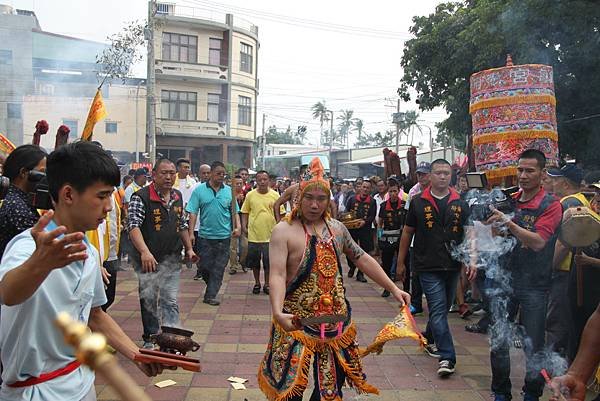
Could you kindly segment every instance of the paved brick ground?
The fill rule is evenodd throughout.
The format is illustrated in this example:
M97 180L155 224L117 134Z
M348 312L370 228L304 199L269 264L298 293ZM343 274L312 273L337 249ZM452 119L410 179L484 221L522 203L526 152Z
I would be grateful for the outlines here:
M205 283L192 280L193 271L184 269L180 287L179 302L183 326L195 332L194 339L203 346L195 355L201 359L203 371L195 374L181 370L166 373L155 379L147 378L128 361L121 363L154 400L184 401L249 401L265 399L257 386L256 372L266 344L270 319L269 296L250 294L254 283L250 272L226 275L220 296L222 303L216 308L202 303ZM490 372L487 340L485 336L464 332L465 321L451 313L450 322L458 356L456 374L447 379L439 379L436 374L437 361L421 352L413 342L407 340L387 344L382 355L366 357L364 363L369 382L380 388L380 396L357 395L353 390L345 390L345 399L352 400L451 401L470 401L489 400ZM348 295L353 308L353 317L358 326L360 345L368 345L379 329L396 314L397 308L393 301L380 297L381 289L373 283L360 283L352 279L346 279ZM119 272L116 301L109 312L132 339L140 340L142 330L136 281L133 271ZM512 372L515 400L519 400L518 391L522 384L524 360L520 352L514 350L512 354L513 367ZM102 379L97 378L98 400L114 400L119 399ZM246 390L234 391L225 379L233 374L249 379ZM152 384L166 379L175 380L178 384L161 390ZM417 317L418 324L424 328L425 316Z

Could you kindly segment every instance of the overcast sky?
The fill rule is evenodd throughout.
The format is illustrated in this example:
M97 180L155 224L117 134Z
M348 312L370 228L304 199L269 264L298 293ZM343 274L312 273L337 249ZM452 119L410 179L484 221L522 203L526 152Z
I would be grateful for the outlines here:
M364 129L368 134L393 128L390 115L396 107L396 91L401 74L400 62L404 40L410 38L409 29L413 15L430 15L440 0L400 1L373 0L367 1L340 1L306 0L299 2L267 0L246 1L242 0L176 0L178 6L198 8L200 13L213 13L228 12L251 22L259 27L258 75L260 80L257 123L259 135L262 128L262 113L266 114L266 124L285 128L289 125L295 130L298 125L307 125L309 129L309 140L316 144L319 133L319 122L311 118L310 106L322 99L338 116L341 109L354 109L354 116L364 121ZM106 41L107 36L120 30L126 21L146 19L148 2L141 0L0 0L1 3L35 11L43 30L98 41ZM431 126L445 117L443 110L421 113L422 124ZM403 103L400 110L417 109L414 104ZM146 76L141 65L136 71L138 76ZM420 140L428 144L427 138L415 138L415 144Z

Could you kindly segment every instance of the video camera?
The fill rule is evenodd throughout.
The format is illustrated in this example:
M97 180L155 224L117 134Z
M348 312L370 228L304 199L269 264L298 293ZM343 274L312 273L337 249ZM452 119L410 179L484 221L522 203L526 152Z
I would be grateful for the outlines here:
M466 201L470 206L471 212L471 216L474 221L486 221L492 216L493 212L492 208L490 206L506 214L515 212L516 208L516 202L511 196L516 192L514 187L503 189L495 188L488 192L477 189L470 191L467 195Z
M46 210L53 209L52 201L49 192L47 178L45 173L35 170L31 170L28 174L28 181L36 185L34 191L28 194L29 203L36 209ZM3 200L7 195L10 185L10 181L8 177L2 176L0 174L0 200Z
M493 213L492 207L506 214L513 213L516 209L516 202L512 197L519 189L518 187L500 188L495 188L490 191L486 191L487 181L485 173L481 172L466 173L468 186L472 190L466 195L466 200L470 207L471 212L471 216L474 221L484 221L490 218Z
M37 183L33 192L29 194L29 198L31 206L32 205L37 209L46 210L53 209L53 206L50 194L49 193L49 188L46 174L38 171L33 170L29 172L28 180L33 183Z

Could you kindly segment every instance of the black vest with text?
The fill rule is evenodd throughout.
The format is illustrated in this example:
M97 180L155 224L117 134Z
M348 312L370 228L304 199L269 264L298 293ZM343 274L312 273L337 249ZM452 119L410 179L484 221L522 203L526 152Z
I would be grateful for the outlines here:
M183 202L181 193L174 188L170 196L174 197L169 208L161 200L153 185L149 185L136 192L135 195L140 197L144 203L145 217L140 229L145 242L148 248L154 257L159 263L169 256L177 256L181 255L183 245L179 233L180 220L183 212ZM134 248L134 259L140 262L140 253Z

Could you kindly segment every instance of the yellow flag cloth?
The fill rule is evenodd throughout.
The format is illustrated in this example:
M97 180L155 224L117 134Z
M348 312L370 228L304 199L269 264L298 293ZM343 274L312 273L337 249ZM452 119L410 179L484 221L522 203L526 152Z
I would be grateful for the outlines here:
M383 347L385 343L391 340L406 338L411 338L417 341L422 347L428 344L427 342L418 329L407 305L404 305L401 309L399 314L395 317L393 321L386 324L376 337L372 344L365 349L361 351L361 358L373 352L379 354L383 351Z
M94 127L97 122L105 118L107 114L100 89L98 89L91 105L81 139L85 141L91 141Z
M2 134L0 132L0 155L1 155L5 158L15 149L15 145L7 138Z

